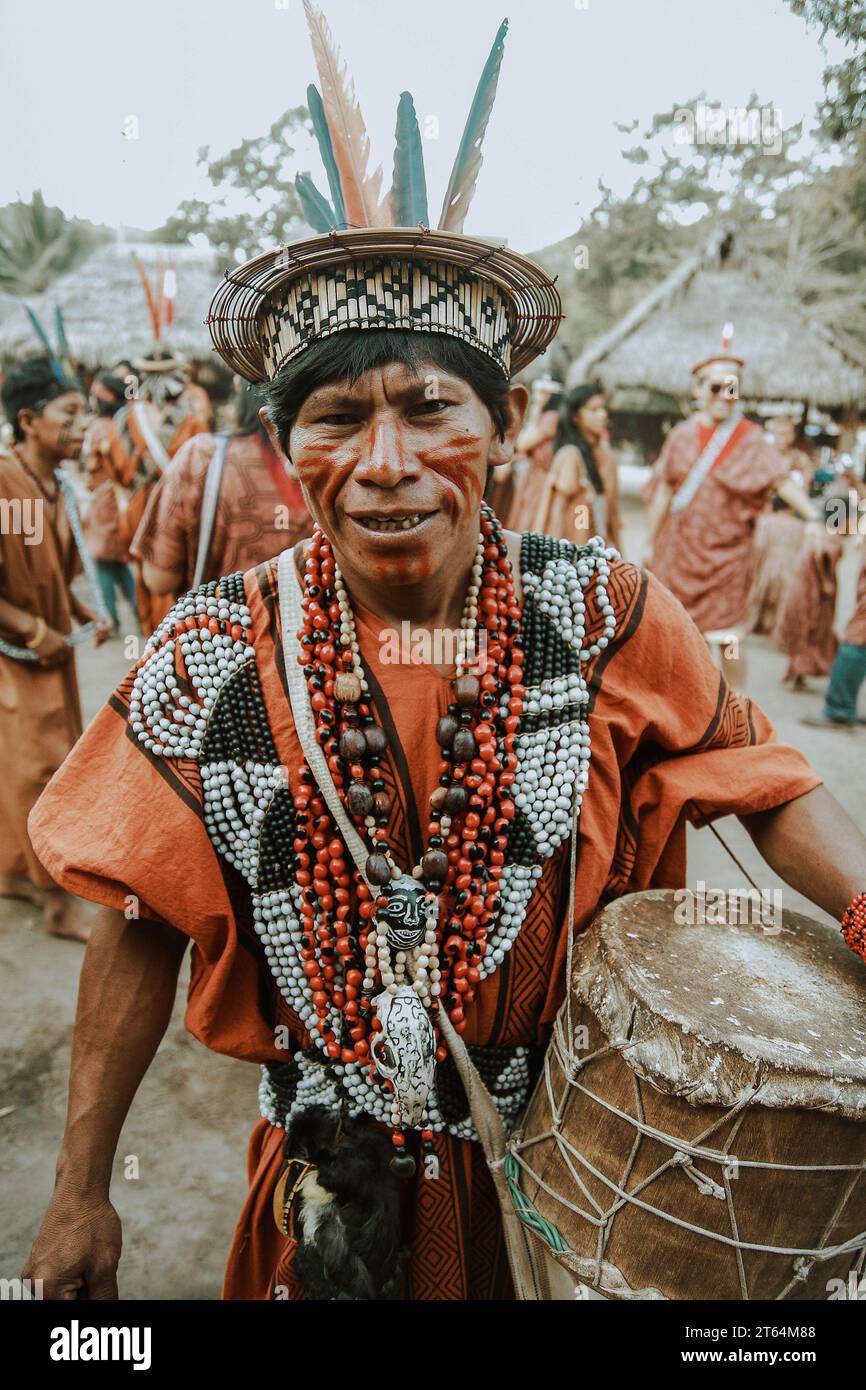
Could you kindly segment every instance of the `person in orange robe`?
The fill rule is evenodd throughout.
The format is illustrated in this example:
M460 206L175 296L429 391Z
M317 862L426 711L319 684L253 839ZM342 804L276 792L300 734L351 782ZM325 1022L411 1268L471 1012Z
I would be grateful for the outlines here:
M76 623L87 623L96 617L72 591L71 584L82 565L55 472L65 460L79 456L87 424L86 402L78 386L58 382L47 359L34 359L22 363L7 374L3 388L3 407L14 429L14 451L0 458L0 635L11 650L0 653L0 850L0 895L26 898L42 908L46 927L52 934L87 940L87 926L66 894L58 889L34 852L26 827L29 811L82 732L82 720L73 648L65 641ZM110 625L99 626L98 641L109 635ZM24 660L12 654L17 649L34 660Z
M721 663L729 682L742 689L745 677L745 627L754 560L753 549L755 525L773 493L807 521L819 520L804 488L788 476L788 464L770 444L763 430L739 414L739 371L745 361L722 351L692 367L697 413L670 431L654 470L649 492L649 568L678 597L707 640L721 655ZM815 527L809 542L817 544Z
M597 382L579 384L569 392L561 406L559 425L554 442L555 452L548 471L536 514L530 529L581 544L594 535L602 535L611 546L621 549L618 466L610 447L607 430L608 418L603 389Z
M108 1190L112 1156L128 1106L167 1026L182 954L193 943L187 1026L207 1047L266 1067L275 1087L311 1040L264 945L242 870L249 861L277 873L282 853L246 791L250 830L233 837L229 768L247 767L260 788L271 767L285 770L289 805L301 803L307 773L286 683L299 658L297 623L283 626L282 609L305 576L305 547L201 593L201 618L181 603L158 632L141 667L123 682L40 799L29 824L39 855L58 882L105 907L83 970L69 1113L57 1185L25 1273L45 1280L46 1296L112 1296L121 1237ZM600 904L628 891L685 883L685 826L737 813L771 866L838 918L866 878L866 845L800 753L779 743L764 713L728 686L683 607L654 577L611 557L605 593L587 588L586 665L591 753L588 790L581 813L574 922L568 921L569 851L565 841L545 859L518 931L506 938L461 1025L466 1044L509 1049L531 1077L562 999L568 933L586 927ZM480 500L489 470L511 458L527 396L521 385L493 384L489 362L468 345L419 334L337 332L282 369L269 411L275 446L291 459L314 519L330 537L355 617L356 639L379 723L389 730L381 774L387 801L387 841L397 863L413 864L440 766L436 721L454 700L453 667L393 662L387 638L404 623L429 639L458 624L477 548ZM469 1107L457 1085L447 1105L454 1124L433 1134L435 1163L402 1180L402 1236L408 1252L401 1294L416 1301L513 1299L494 1186L478 1143L458 1133ZM223 1296L233 1299L302 1299L296 1240L276 1228L273 1197L284 1154L286 1131L265 1115L254 1128L248 1154L250 1187L229 1256ZM546 553L578 582L576 566L599 553L552 540L506 532L496 563L512 576L524 626L527 691L543 676L549 646L537 592ZM208 675L182 648L215 638L236 642L240 675ZM165 756L171 731L214 698L203 732L211 753ZM423 391L430 370L441 385L434 412ZM379 516L401 520L398 533L382 532Z
M114 416L109 451L114 480L123 488L127 504L121 515L121 539L129 549L141 522L151 493L173 457L183 444L208 428L210 416L196 413L196 400L188 410L180 404L185 389L183 364L160 348L133 364L135 372L129 402ZM145 582L139 561L136 576L136 590L139 619L144 632L151 632L171 608L171 599L164 594L152 593Z
M494 472L494 480L499 475L506 475L506 482L511 482L511 499L508 510L499 511L494 507L504 524L516 531L534 530L538 510L547 484L548 473L555 451L555 440L559 424L559 409L562 399L562 385L546 376L533 381L526 420L518 440L518 453L526 458L526 464L518 483L514 484L514 474L517 464L510 464Z
M263 397L250 385L242 391L237 429L229 438L223 462L218 498L202 582L236 571L250 569L311 533L312 524L297 480L287 473L285 460L275 454L258 414ZM199 543L201 514L208 471L217 449L217 437L202 432L181 447L151 493L130 550L142 565L143 579L151 593L177 596L193 587Z
M822 710L819 714L805 717L802 722L816 728L840 730L858 728L866 724L866 715L858 713L858 697L866 678L866 551L863 558L858 577L854 610L846 625L834 659Z
M753 549L753 573L747 618L748 632L772 635L779 620L789 582L799 559L798 553L803 543L803 520L774 494L756 524ZM768 427L773 445L788 463L790 477L808 492L815 469L808 455L797 446L797 422L792 415L781 415L773 418Z

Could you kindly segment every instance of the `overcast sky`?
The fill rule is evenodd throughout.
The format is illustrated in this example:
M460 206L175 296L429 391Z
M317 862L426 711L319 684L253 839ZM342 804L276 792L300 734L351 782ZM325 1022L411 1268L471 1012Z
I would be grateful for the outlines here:
M390 181L396 102L402 88L412 90L420 117L437 116L440 136L424 142L432 216L437 214L474 88L499 22L507 14L510 24L497 101L485 143L485 162L465 231L506 238L515 248L533 250L571 233L593 204L598 177L624 192L635 173L618 155L624 141L612 123L650 115L703 90L726 107L743 105L753 89L780 109L784 125L814 114L826 60L816 36L781 0L418 0L324 0L323 7L355 81L376 156ZM241 138L261 134L283 110L304 102L307 84L317 78L300 0L74 0L5 2L0 50L0 108L4 150L0 170L0 204L41 188L48 202L98 222L154 228L185 198L207 190L195 163L200 145L222 154ZM126 139L122 128L130 115L138 120L139 139ZM326 186L316 154L305 160L321 188Z

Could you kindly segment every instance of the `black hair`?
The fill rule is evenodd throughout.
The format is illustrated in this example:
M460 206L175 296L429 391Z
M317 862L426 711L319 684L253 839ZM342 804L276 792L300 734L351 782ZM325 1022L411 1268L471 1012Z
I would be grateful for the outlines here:
M508 425L506 406L510 383L497 364L480 350L461 340L434 333L387 330L342 330L312 345L281 369L267 391L267 402L272 423L284 452L288 455L288 439L292 426L305 399L315 390L326 384L345 379L354 383L366 372L396 362L417 373L428 365L460 378L471 386L488 410L501 440Z
M259 411L262 406L267 404L267 391L265 386L242 382L236 400L237 423L233 433L236 437L257 435L265 442L270 443L267 431L259 416Z
M585 382L575 387L561 399L559 407L560 418L555 443L555 451L566 445L571 445L579 449L590 481L596 493L603 494L605 489L596 462L593 448L573 419L574 414L596 395L604 395L604 387L599 382Z
M20 443L26 438L18 418L20 410L29 409L38 415L50 401L58 397L81 389L72 382L59 383L48 357L32 357L24 360L6 375L2 388L2 404L7 420L12 426L15 441Z
M110 401L95 397L95 404L96 412L100 418L112 418L126 402L125 395L125 384L123 380L107 371L101 371L96 374L94 380L99 382L115 398Z

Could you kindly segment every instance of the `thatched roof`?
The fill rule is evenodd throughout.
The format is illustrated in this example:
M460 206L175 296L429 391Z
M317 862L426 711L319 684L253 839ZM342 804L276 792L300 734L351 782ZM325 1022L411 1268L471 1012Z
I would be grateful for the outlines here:
M702 254L689 258L625 315L617 326L589 345L569 370L569 383L598 377L607 389L641 388L680 398L690 394L689 367L720 346L722 326L728 320L735 326L733 349L748 361L742 375L742 395L748 399L808 401L829 408L866 409L866 364L824 327L813 322L795 296L783 287L767 265L737 254L730 233L715 237Z
M39 343L21 304L26 303L34 310L53 339L54 305L61 305L71 350L83 366L107 365L122 356L138 356L153 347L153 337L141 282L131 256L133 251L141 258L152 280L158 262L175 264L177 283L174 324L162 334L166 345L187 357L207 358L212 355L211 341L203 322L213 293L226 265L212 250L148 242L113 241L100 246L74 270L58 278L42 295L18 303L13 310L5 304L0 313L0 357L7 359L39 352Z

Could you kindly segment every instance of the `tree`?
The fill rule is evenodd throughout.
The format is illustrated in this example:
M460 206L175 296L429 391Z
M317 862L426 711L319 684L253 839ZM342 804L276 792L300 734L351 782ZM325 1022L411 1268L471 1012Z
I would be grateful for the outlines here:
M577 233L563 243L539 254L542 261L559 279L567 314L563 336L567 347L574 353L612 325L685 257L704 247L712 229L724 224L737 230L740 244L747 238L760 250L769 255L782 239L774 220L780 200L793 195L810 177L809 160L794 153L803 133L799 124L783 129L773 103L761 102L753 92L744 108L732 112L708 101L704 92L653 116L645 130L635 121L616 127L633 142L622 149L623 157L640 172L630 192L621 199L600 183L598 203Z
M266 135L243 140L226 154L213 158L207 145L198 151L198 165L204 167L215 191L212 200L191 199L183 202L158 235L165 240L187 241L192 234L203 233L214 247L228 256L250 257L285 240L290 224L302 221L300 207L294 185L297 161L292 135L308 126L307 107L299 106L287 111L272 124Z
M819 28L822 41L829 31L854 51L840 63L828 66L824 71L825 98L821 112L825 131L831 139L841 142L853 141L861 144L866 123L866 11L861 0L788 0L793 12L803 17L810 26Z
M19 200L0 209L0 289L11 295L29 296L41 293L61 274L72 269L86 258L106 233L89 223L67 218L59 208L47 206L41 193L38 189L27 204Z

